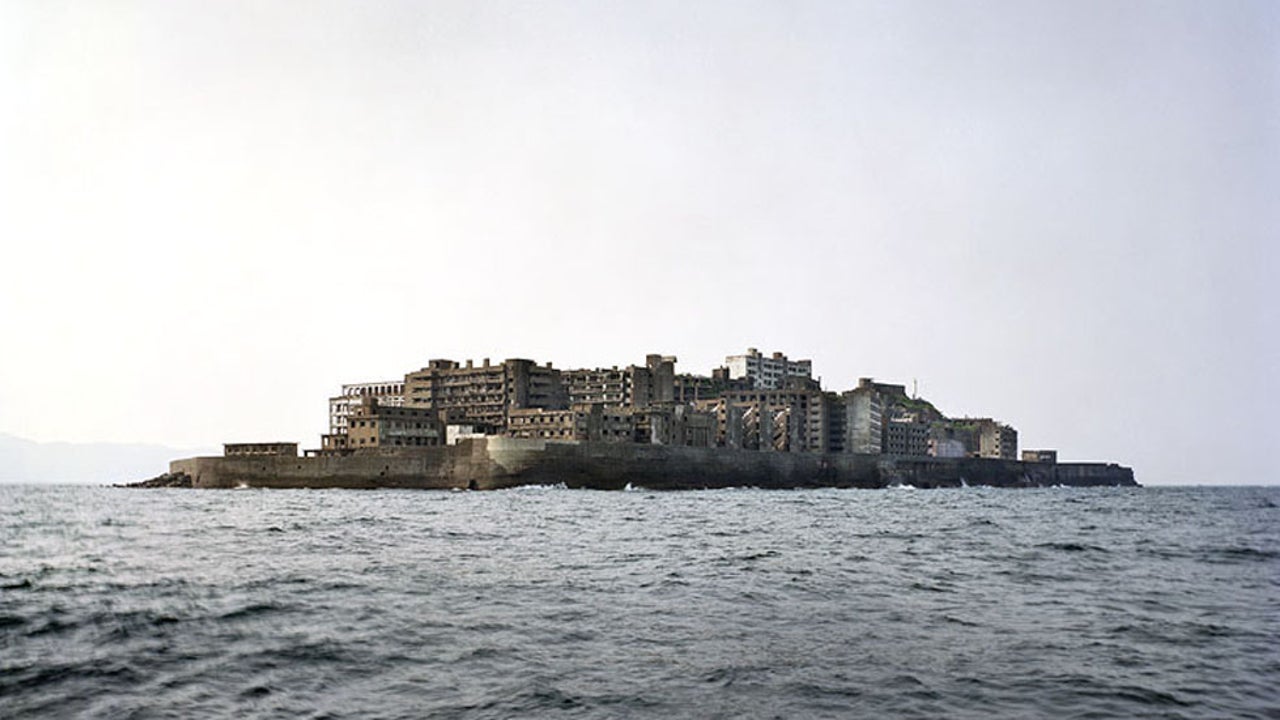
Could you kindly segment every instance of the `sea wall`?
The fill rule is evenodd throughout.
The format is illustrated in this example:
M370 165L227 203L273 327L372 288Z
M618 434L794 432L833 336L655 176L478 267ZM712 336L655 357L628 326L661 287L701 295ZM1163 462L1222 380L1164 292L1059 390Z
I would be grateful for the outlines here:
M469 481L488 477L493 474L483 441L464 443L450 447L379 451L340 456L294 457L268 456L199 457L172 461L170 465L170 474L184 473L191 478L192 486L198 488L272 487L277 488L401 488L434 489L467 488Z
M1005 487L1136 485L1131 469L1109 464L1050 464L974 458L954 459L841 454L827 455L627 444L555 442L497 437L463 441L454 447L386 449L343 456L293 457L207 457L172 461L170 473L187 475L196 488L272 487L277 488L361 488L490 489L539 484L563 484L574 488L621 489L629 485L656 490L673 490L746 486L783 489L811 487L884 487L897 484L926 488L977 485Z

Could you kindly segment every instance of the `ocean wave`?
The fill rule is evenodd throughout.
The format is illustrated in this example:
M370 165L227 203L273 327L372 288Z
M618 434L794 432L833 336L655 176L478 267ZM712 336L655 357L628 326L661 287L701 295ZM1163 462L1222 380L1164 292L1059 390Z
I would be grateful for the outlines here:
M1274 621L1280 529L1251 490L1032 493L965 491L947 495L743 490L680 494L574 493L557 484L489 493L212 493L158 494L9 490L8 500L41 511L0 518L0 692L5 720L52 717L743 717L1031 717L1052 713L1080 717L1265 717L1274 704L1280 630Z

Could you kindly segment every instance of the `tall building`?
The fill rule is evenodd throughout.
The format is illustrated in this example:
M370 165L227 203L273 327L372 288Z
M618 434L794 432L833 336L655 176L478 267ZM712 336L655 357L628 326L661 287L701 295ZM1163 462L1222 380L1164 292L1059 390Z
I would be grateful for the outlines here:
M650 383L648 398L641 398L641 405L669 404L674 402L675 365L677 361L676 356L664 356L657 354L648 354L646 358L646 368L648 372Z
M928 425L917 421L913 418L892 418L883 424L883 430L882 453L906 456L925 456L929 454L930 444L930 429Z
M743 408L740 417L749 424L741 434L747 447L758 444L760 448L784 451L821 453L838 451L840 442L832 437L833 421L831 415L834 403L831 395L823 392L816 381L794 376L773 389L724 390L720 398L716 413L721 421L716 444L732 446L733 439L739 435L739 431L729 427L730 416L729 408L733 406Z
M427 367L406 375L404 384L405 406L437 411L446 423L467 423L491 433L501 433L507 426L508 410L525 408L568 409L568 399L559 370L553 368L550 363L541 366L527 359L510 359L492 365L487 358L478 366L469 360L463 365L451 360L438 359L430 361Z
M562 379L566 388L571 406L587 404L611 407L632 407L635 403L635 389L637 384L644 385L643 380L636 376L645 370L632 365L622 369L616 367L599 369L578 369L562 371Z
M404 387L403 380L345 384L341 386L341 395L329 398L329 434L342 434L347 431L348 419L354 410L369 399L374 399L382 406L402 406L404 401Z
M1017 445L1017 431L1010 426L991 419L984 418L977 421L978 429L979 457L1014 460L1018 458Z
M429 447L443 444L444 434L438 418L434 412L428 410L401 406L381 406L375 397L355 406L348 420L348 426L345 432L322 436L322 450L332 452L389 447Z
M728 378L733 379L745 378L752 383L752 387L760 389L774 389L780 387L786 379L791 377L812 378L812 360L791 361L783 354L777 351L767 358L755 348L748 348L746 355L727 356L724 363L728 369Z
M841 397L845 412L845 427L843 448L845 452L868 454L879 454L884 452L884 433L887 411L897 399L906 397L905 386L879 383L870 378L860 378L858 388L843 393Z
M631 365L624 369L614 367L606 369L579 369L563 371L562 376L570 405L587 404L596 404L608 407L620 407L641 408L656 404L675 402L675 357L649 354L644 366Z
M713 370L710 376L690 374L677 374L674 379L674 399L676 403L694 404L707 400L719 399L726 391L755 389L753 383L746 378L730 379L728 375L728 368L722 367Z

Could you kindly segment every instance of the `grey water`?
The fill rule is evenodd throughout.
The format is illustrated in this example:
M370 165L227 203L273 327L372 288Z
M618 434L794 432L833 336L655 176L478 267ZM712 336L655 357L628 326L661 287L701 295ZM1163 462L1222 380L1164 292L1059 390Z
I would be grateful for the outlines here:
M214 491L0 486L0 718L512 718L516 717L807 718L835 717L1280 718L1280 488L1042 489L600 492L537 488L492 492L366 491Z

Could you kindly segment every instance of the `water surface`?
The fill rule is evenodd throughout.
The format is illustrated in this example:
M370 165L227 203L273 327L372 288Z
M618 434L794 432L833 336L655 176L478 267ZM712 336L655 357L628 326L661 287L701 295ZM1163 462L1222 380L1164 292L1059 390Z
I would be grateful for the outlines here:
M241 490L221 491L0 487L0 714L7 718L820 717L1280 717L1280 488L858 490L647 492L613 493L542 488L487 492Z

